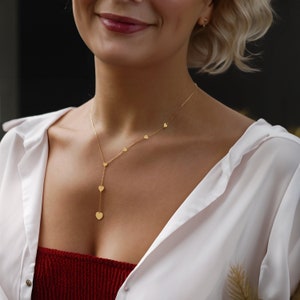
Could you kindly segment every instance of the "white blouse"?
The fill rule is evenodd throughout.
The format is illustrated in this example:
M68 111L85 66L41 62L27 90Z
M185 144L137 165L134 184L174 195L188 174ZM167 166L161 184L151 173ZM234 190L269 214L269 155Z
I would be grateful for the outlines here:
M272 126L262 119L251 125L225 156L210 171L191 193L172 217L119 290L117 300L203 300L234 299L232 295L239 293L233 289L240 284L263 300L288 300L300 281L300 140L279 126ZM48 154L47 128L71 108L56 112L12 121L5 124L5 129L9 130L1 142L0 149L0 300L26 300L31 298L38 241L44 177Z

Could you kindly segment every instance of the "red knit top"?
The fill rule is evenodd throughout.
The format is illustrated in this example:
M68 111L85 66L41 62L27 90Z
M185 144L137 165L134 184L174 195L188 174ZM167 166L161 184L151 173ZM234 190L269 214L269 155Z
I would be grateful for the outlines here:
M39 247L37 254L34 279L32 296L32 300L57 300L61 299L66 300L93 300L111 300L115 299L118 291L128 275L134 269L135 265L133 264L116 261L83 254L79 254Z

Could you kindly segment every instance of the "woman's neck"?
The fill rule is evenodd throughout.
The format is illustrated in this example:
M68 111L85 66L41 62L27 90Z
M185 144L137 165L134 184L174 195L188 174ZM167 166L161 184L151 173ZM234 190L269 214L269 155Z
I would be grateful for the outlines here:
M93 101L93 116L99 130L107 133L113 134L121 132L126 135L130 135L135 132L144 131L150 131L156 128L162 122L168 118L195 89L195 85L189 75L187 70L164 70L163 68L156 70L147 68L147 70L140 69L130 70L122 68L107 68L99 63L96 63L96 92Z

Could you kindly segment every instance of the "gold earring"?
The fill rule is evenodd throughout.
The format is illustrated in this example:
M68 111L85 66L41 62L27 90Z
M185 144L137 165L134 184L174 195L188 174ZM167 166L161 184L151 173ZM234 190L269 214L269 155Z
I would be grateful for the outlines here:
M201 27L205 28L208 23L208 19L205 17L200 17L198 21L198 23Z

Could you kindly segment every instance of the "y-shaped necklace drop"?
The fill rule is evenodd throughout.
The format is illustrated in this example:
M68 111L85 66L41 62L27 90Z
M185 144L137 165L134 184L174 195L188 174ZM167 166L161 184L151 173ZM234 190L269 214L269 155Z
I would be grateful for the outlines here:
M198 88L196 88L181 104L179 107L171 116L166 122L164 122L162 126L152 133L143 135L143 136L127 146L122 148L123 149L109 160L105 160L99 137L96 130L95 125L93 118L93 105L91 106L90 115L90 120L93 131L96 138L101 158L102 166L102 174L99 186L98 185L99 197L99 201L98 210L95 214L97 220L103 220L104 214L102 208L103 195L105 190L105 186L104 186L106 171L111 164L113 162L122 155L127 152L133 147L139 143L143 141L147 141L155 135L161 131L168 128L169 124L173 121L181 110L192 97Z

